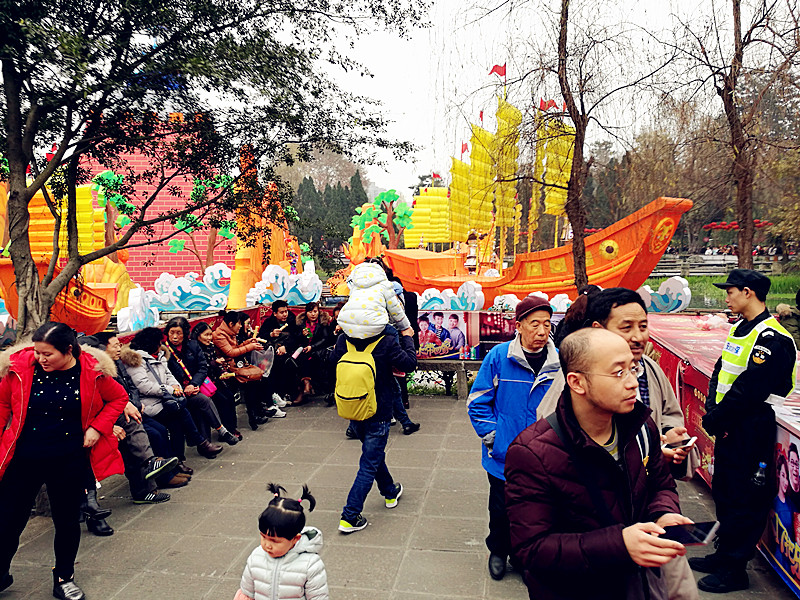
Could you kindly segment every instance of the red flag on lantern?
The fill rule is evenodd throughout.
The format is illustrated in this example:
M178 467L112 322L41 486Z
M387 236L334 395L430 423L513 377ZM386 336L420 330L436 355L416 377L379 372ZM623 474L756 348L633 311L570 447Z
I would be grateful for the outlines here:
M506 77L506 64L505 62L502 66L498 65L494 65L489 73L489 75L496 73L497 74L502 77Z
M546 111L547 109L544 99L540 98L540 100L539 109L542 111Z
M442 177L438 174L434 172L432 174L432 179L442 179Z

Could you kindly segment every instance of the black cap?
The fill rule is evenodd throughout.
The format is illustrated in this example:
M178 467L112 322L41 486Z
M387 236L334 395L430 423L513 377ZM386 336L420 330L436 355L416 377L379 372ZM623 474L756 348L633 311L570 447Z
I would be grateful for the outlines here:
M751 289L758 295L766 296L771 286L770 279L758 271L746 269L734 269L729 274L727 280L723 283L716 283L712 285L725 290L729 287L736 287L742 289L746 287Z

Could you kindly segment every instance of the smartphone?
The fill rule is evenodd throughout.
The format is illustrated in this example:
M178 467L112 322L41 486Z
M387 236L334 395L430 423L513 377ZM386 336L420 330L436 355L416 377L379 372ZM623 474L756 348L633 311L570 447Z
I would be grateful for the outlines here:
M706 545L711 541L720 525L718 521L709 521L699 523L670 526L664 527L665 533L660 536L661 538L668 539L679 542L685 546Z
M670 444L666 444L661 448L673 449L671 450L678 449L682 449L691 447L696 441L698 437L694 436L695 437L688 438L675 443Z

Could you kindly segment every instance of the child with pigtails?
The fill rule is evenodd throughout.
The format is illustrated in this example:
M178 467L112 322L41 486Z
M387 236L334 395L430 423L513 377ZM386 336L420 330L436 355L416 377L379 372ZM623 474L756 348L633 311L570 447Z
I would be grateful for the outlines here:
M253 550L247 561L242 577L240 588L233 600L255 600L288 599L329 600L326 571L319 554L323 543L321 530L305 525L306 518L301 502L307 499L309 503L309 512L313 511L316 501L304 484L300 499L291 499L281 495L286 493L284 487L269 482L267 488L274 496L259 518L260 546Z

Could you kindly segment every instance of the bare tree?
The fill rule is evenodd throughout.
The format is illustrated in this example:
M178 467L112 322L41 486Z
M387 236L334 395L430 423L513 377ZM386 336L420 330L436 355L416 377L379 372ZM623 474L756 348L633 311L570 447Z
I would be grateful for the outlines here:
M728 149L730 165L727 183L735 197L736 215L739 227L738 236L739 267L752 268L752 254L754 230L753 194L758 162L765 145L769 143L762 130L762 103L773 87L793 80L800 50L797 3L793 0L754 0L750 3L739 0L724 2L730 11L727 17L712 1L710 14L703 19L677 16L679 29L673 44L667 44L681 53L683 69L677 80L688 82L682 88L690 98L697 96L710 86L721 101L728 131L728 140L721 141ZM749 15L749 24L743 29L743 12Z
M578 288L588 283L585 258L584 229L587 223L584 190L593 161L593 156L586 156L587 135L592 124L604 135L627 146L632 142L622 134L631 131L634 118L631 112L633 92L647 89L655 78L675 57L675 50L664 51L662 46L656 54L643 56L637 41L643 37L642 32L634 25L620 21L614 12L616 4L599 1L579 5L575 14L571 14L572 1L561 0L560 9L553 24L557 45L534 48L533 65L519 80L532 79L535 90L543 97L556 85L562 97L565 110L558 117L568 116L576 130L565 210L573 231L573 253L575 284ZM546 44L550 43L547 36L542 36Z

